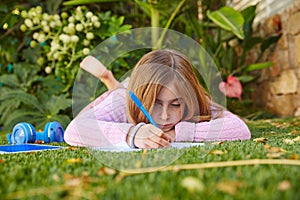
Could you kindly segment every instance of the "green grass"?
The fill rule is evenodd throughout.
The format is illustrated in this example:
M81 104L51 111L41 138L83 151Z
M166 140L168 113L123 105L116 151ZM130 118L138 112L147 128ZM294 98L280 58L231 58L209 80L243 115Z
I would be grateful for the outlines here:
M61 150L5 155L0 156L0 189L1 199L300 199L300 167L293 165L265 165L261 164L253 165L225 167L215 167L207 169L195 169L156 171L125 176L121 171L110 168L124 169L138 166L165 165L163 158L178 158L168 165L190 164L257 159L269 159L267 154L271 147L279 147L283 149L277 154L273 154L278 161L285 159L297 159L300 155L300 141L290 145L283 141L288 138L293 139L300 135L300 118L295 118L283 119L261 120L247 122L252 133L252 140L227 142L213 146L207 145L206 149L194 147L188 149L122 153L94 153L90 150L85 148L66 148ZM268 148L262 143L253 142L253 138L266 137ZM5 133L0 135L1 145L6 143ZM208 154L213 150L219 150L224 154ZM162 158L156 155L163 155Z

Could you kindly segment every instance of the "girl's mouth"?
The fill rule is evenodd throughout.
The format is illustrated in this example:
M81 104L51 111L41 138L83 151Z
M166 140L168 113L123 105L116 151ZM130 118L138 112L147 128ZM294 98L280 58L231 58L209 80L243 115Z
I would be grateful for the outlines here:
M169 130L173 128L173 124L165 124L163 125L158 125L160 129L165 130Z

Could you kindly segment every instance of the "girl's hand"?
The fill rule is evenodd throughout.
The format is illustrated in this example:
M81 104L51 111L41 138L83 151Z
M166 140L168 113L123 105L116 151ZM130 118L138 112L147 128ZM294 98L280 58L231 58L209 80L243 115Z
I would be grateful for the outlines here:
M151 124L145 124L139 128L135 136L134 141L135 146L139 148L157 148L166 147L170 145L170 141L175 140L169 132L167 133L163 132L162 130Z
M174 142L175 140L176 135L175 130L176 129L172 129L166 132L163 133L169 136L168 137L169 139L170 137L169 142Z

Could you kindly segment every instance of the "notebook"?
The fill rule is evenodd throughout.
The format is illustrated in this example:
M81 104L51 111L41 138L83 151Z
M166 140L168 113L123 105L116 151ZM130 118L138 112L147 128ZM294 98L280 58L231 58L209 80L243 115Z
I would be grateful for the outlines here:
M41 151L48 150L56 150L64 147L60 146L45 145L37 144L17 144L15 145L0 145L0 154L18 153L31 152Z

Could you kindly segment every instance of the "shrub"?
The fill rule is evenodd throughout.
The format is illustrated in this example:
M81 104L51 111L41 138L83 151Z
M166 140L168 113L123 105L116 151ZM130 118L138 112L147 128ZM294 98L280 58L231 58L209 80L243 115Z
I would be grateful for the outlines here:
M63 11L52 14L43 11L41 5L24 10L16 12L22 24L15 23L14 27L7 31L6 37L9 37L9 31L13 30L20 38L14 47L19 46L18 54L14 53L15 49L8 49L0 55L7 57L2 64L8 66L1 69L0 81L1 85L0 90L0 111L1 115L0 122L6 129L11 129L17 122L24 121L32 123L38 128L42 128L47 121L59 121L65 126L69 123L71 115L71 93L74 80L79 67L79 62L96 46L107 38L118 33L130 29L132 26L123 24L124 18L113 15L108 11L103 13L93 12L84 6L79 6L75 8L71 7ZM6 56L11 54L15 57ZM1 47L5 42L1 42ZM19 30L15 29L19 26Z

